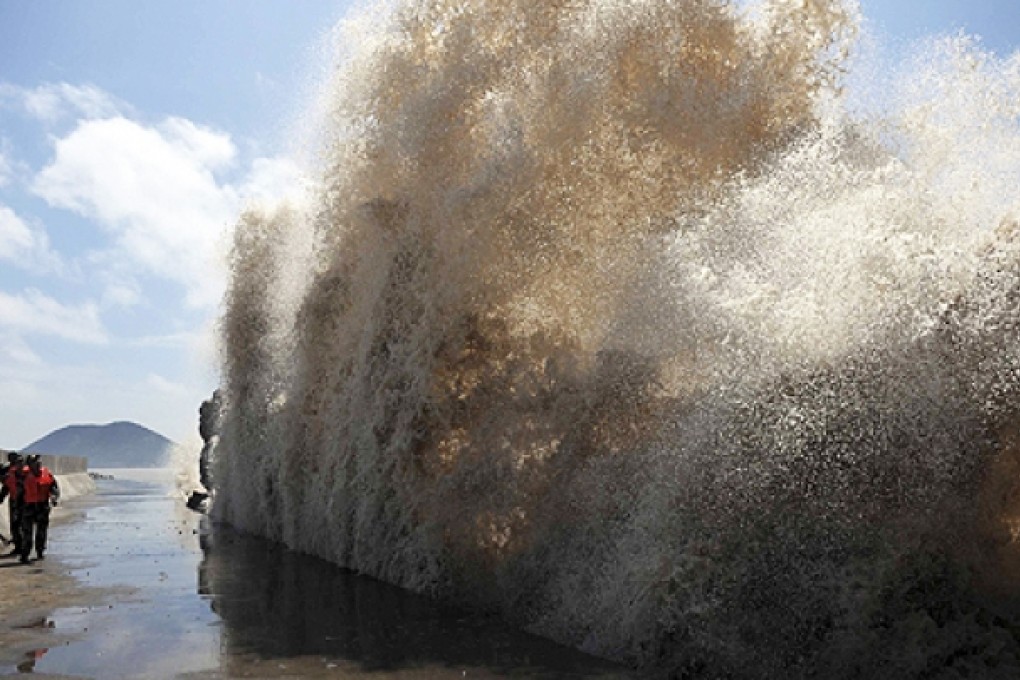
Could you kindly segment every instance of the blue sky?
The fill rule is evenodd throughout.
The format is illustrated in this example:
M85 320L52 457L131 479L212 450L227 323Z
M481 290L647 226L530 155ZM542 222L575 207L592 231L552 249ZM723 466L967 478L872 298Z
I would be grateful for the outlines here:
M215 326L225 275L223 260L234 218L247 200L281 195L301 181L294 157L297 125L329 63L329 30L346 10L345 2L321 0L0 0L0 448L19 448L64 424L134 420L180 441L195 437L198 404L217 385ZM894 51L925 35L965 30L982 36L984 47L1007 56L1020 45L1020 4L1013 0L864 0L862 7L873 32Z
M962 30L969 34L980 36L983 47L1006 57L1020 46L1020 3L1010 0L861 0L862 11L872 31L885 41L892 41L902 45L932 34L952 34Z
M45 0L0 0L0 448L19 448L63 424L132 419L181 441L195 435L198 403L217 385L214 325L225 278L223 260L235 216L248 198L283 193L298 180L289 133L328 62L328 31L343 14L343 3L305 0L271 2L175 0L171 1L99 0L72 2Z

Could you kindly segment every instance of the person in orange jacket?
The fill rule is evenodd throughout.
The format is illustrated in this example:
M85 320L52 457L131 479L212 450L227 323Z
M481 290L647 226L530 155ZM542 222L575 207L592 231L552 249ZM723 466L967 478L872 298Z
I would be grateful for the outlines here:
M21 520L22 536L20 562L27 563L34 544L37 559L44 559L51 506L55 506L59 500L60 490L56 480L47 468L41 465L39 455L28 455L28 471L23 480L23 512Z
M4 468L0 488L0 503L9 498L8 504L9 512L9 523L11 534L11 541L14 545L14 550L8 556L21 555L21 521L23 512L22 491L24 475L28 472L28 468L24 463L19 453L11 451L8 455L8 465Z

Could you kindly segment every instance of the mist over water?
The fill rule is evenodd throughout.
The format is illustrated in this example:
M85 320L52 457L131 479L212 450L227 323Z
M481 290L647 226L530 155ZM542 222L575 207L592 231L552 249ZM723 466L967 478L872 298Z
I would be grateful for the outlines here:
M879 84L885 106L863 113L846 104L859 17L849 2L764 0L748 12L718 0L396 2L390 14L350 29L358 41L337 67L328 99L325 166L313 205L249 212L239 220L223 325L225 409L218 455L216 512L231 524L405 587L498 611L529 629L601 655L692 677L955 677L967 671L1012 678L1020 669L1017 530L1020 525L1020 190L1020 57L996 58L965 37L922 45L900 80Z

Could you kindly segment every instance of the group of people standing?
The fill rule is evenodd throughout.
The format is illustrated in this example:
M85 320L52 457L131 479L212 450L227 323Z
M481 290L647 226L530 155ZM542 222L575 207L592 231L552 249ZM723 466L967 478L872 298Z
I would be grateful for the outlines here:
M8 456L8 463L0 471L2 482L0 489L0 503L9 498L10 528L12 535L8 540L14 544L14 549L8 556L19 556L21 563L29 563L33 547L38 560L44 559L51 507L57 506L60 490L54 475L42 464L38 455L29 455L24 458L18 452L10 452Z

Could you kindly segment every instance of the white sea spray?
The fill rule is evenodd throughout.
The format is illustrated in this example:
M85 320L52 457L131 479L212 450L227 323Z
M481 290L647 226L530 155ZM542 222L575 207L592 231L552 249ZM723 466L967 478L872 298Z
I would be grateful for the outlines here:
M321 186L311 207L248 212L239 222L223 325L225 408L217 460L217 514L234 525L409 588L496 609L531 629L596 653L696 677L937 677L977 669L986 677L1011 677L1020 667L1010 615L987 600L1016 593L1020 344L1018 57L996 58L965 37L929 42L903 78L889 82L882 112L856 113L842 91L859 19L850 2L765 0L748 13L716 0L474 0L401 2L352 33L332 85Z

